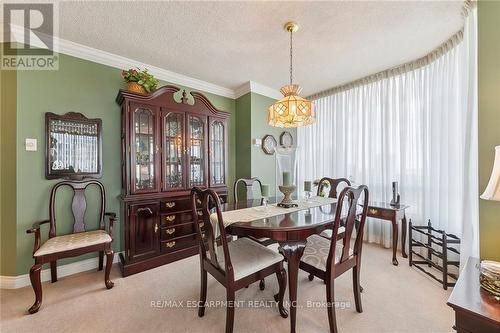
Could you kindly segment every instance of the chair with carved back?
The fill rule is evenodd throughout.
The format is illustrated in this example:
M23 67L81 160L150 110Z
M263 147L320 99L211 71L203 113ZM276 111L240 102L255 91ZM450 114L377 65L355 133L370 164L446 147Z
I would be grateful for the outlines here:
M283 299L286 286L286 272L283 267L283 256L276 252L248 238L240 238L234 241L228 242L227 235L225 231L219 198L216 192L210 189L203 190L195 187L191 191L192 214L194 218L195 226L199 241L199 248L201 279L200 299L198 313L200 317L204 317L207 294L207 272L226 288L227 307L225 333L233 332L234 316L234 304L236 291L270 275L276 274L279 286L279 292L274 297L277 302L280 315L285 319L288 315L283 306ZM211 214L210 207L214 207L215 213ZM200 208L202 212L200 217L197 212ZM201 203L199 208L197 204L199 199Z
M321 194L322 189L325 183L329 185L329 190L328 197L333 198L337 198L340 183L341 184L345 182L346 186L351 186L351 182L348 179L344 178L336 178L323 177L318 181L318 185L317 194L319 197Z
M40 308L42 301L41 270L43 264L50 263L52 284L57 281L57 260L69 257L73 257L92 252L99 252L99 270L103 269L104 254L106 255L105 284L107 289L111 289L114 284L110 279L110 273L114 255L112 247L113 236L112 231L116 217L116 213L105 212L105 190L103 184L96 180L72 181L66 180L55 184L51 191L49 207L49 219L34 223L27 233L34 233L35 238L34 243L33 255L35 263L30 270L30 279L36 298L33 305L29 310L30 314L36 313ZM65 235L56 235L56 198L59 189L69 187L74 191L71 206L74 221L73 228L73 233ZM99 229L87 231L85 223L85 214L87 207L85 191L90 186L97 187L99 193L100 205L98 219ZM41 245L40 227L45 224L49 224L48 240ZM105 217L109 217L108 231L105 228Z
M361 296L360 273L363 238L363 233L367 212L369 192L367 186L361 185L357 189L350 187L345 187L339 195L333 227L333 233L331 240L318 235L313 235L308 238L306 246L299 267L303 270L323 280L326 285L326 295L329 324L331 332L337 332L335 309L334 286L334 280L339 276L347 271L352 269L354 297L357 312L362 313ZM338 240L337 236L341 225L342 214L345 219L345 236ZM360 220L359 228L354 227L358 216ZM362 210L360 215L358 208L359 204L362 204ZM354 229L356 232L354 239L352 237ZM347 198L347 206L343 205ZM337 241L330 241L334 239Z
M322 190L325 185L329 186L328 198L336 198L339 192L339 188L341 184L345 183L344 186L351 186L351 182L345 178L338 178L336 179L327 177L323 177L322 179L318 181L318 185L317 194L319 197L322 193ZM325 229L320 235L329 239L331 238L332 234L332 229ZM343 221L341 221L341 227L339 231L338 237L340 238L344 236L343 229Z
M261 191L262 183L258 177L254 177L252 178L240 178L235 181L233 189L234 197L234 201L235 203L239 202L238 191L238 187L240 183L244 185L246 196L246 200L254 200L254 193L253 188L255 183L259 183L259 191ZM268 238L260 238L248 237L264 246L268 246L277 242ZM260 281L259 286L260 290L265 290L265 281L264 279Z

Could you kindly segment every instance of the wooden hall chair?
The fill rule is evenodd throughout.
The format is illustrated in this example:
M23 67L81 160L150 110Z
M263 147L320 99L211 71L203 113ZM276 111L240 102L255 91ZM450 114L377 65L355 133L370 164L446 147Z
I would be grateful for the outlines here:
M337 332L335 313L334 280L343 273L351 269L353 274L353 284L355 303L357 312L362 313L361 299L360 272L363 238L363 233L367 212L369 192L366 186L362 185L355 189L351 187L344 188L340 194L337 204L332 239L337 241L332 241L319 235L313 235L309 237L300 263L299 268L323 280L326 285L326 295L329 324L331 332ZM345 219L345 236L339 240L337 238L341 221L341 215L343 212L343 204L345 199L348 199L347 212ZM360 217L359 227L354 242L351 238L353 230L355 230L355 222L359 212L357 208L360 198L363 193L364 195L362 206L363 208ZM350 247L352 241L354 246Z
M225 333L233 332L235 291L275 273L279 284L279 292L275 296L280 314L285 319L288 315L283 306L283 299L286 286L286 272L283 267L283 256L276 252L246 237L228 242L220 206L220 200L216 192L210 189L203 190L195 187L191 191L192 214L199 241L199 248L201 279L200 301L198 313L200 317L204 316L207 293L207 271L226 288L227 302L227 307ZM211 222L209 208L214 206L217 217L217 222ZM201 200L202 222L199 221L197 199Z
M259 183L259 190L261 189L262 183L258 177L254 177L252 178L240 178L235 181L233 188L234 199L235 205L239 201L238 194L238 186L241 182L245 187L246 196L246 200L254 200L253 186L255 183ZM275 241L268 238L260 238L248 237L264 246L268 246L275 243ZM262 279L259 284L260 291L265 289L265 281L266 280Z
M34 303L28 311L32 314L38 311L42 302L41 270L43 264L50 263L51 271L51 283L57 282L57 260L69 257L73 257L92 252L99 252L99 270L103 269L104 254L106 254L105 285L110 290L114 284L109 278L114 256L112 248L113 237L112 232L113 224L116 219L116 213L105 212L105 188L99 181L93 180L85 181L62 181L53 186L50 197L49 210L49 219L34 223L31 229L27 230L27 233L34 233L35 237L33 253L35 263L30 270L30 279L36 298ZM56 195L58 190L65 186L70 187L74 193L71 207L74 221L72 234L56 236ZM90 231L86 231L84 216L87 206L85 191L91 185L97 186L100 196L99 229ZM40 226L49 222L49 239L41 245ZM108 231L105 230L105 216L109 217Z

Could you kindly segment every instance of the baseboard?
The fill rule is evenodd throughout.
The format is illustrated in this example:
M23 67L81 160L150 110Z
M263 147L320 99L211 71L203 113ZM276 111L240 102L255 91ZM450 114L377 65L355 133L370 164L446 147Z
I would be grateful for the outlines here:
M98 257L87 259L81 261L59 266L57 268L57 273L58 277L63 277L98 268ZM14 289L21 288L27 286L31 284L29 274L25 274L17 276L0 276L0 289ZM41 275L42 282L50 281L51 278L50 273L50 268L42 270ZM119 253L114 253L113 263L119 262Z

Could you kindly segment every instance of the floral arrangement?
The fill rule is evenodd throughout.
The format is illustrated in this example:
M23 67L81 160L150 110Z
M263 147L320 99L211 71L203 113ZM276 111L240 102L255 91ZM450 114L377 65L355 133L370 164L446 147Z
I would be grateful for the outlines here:
M134 83L140 85L145 91L149 93L153 91L157 88L159 82L153 75L149 74L147 69L142 71L138 68L136 69L122 70L122 76L127 83Z

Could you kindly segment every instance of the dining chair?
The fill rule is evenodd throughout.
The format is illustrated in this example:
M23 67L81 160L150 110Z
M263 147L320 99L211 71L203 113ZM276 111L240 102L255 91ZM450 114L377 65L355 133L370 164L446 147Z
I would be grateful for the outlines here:
M234 201L236 204L239 200L238 195L238 187L240 183L244 185L246 196L246 200L254 200L254 194L253 187L255 183L259 183L259 189L261 191L262 183L258 177L254 177L252 178L240 178L235 181L233 189L234 197ZM262 245L268 246L277 242L269 238L256 238L249 236L248 237ZM265 289L265 281L266 280L262 279L259 284L260 291Z
M227 307L225 333L233 332L235 291L245 287L270 275L276 274L279 286L279 292L273 297L278 304L278 309L281 316L286 319L288 315L283 305L283 299L286 286L286 272L283 267L284 256L248 238L240 238L234 241L228 242L224 226L219 197L216 192L210 189L202 189L194 187L191 192L192 213L199 242L199 248L201 279L200 299L198 312L199 318L204 316L207 293L207 272L226 288L226 295ZM217 221L212 223L210 207L214 207ZM197 205L197 200L201 201L201 208ZM197 211L201 209L202 214L200 218Z
M328 195L329 198L337 198L339 187L342 183L345 183L345 186L351 186L351 182L345 178L337 178L337 179L326 177L321 178L318 182L317 196L320 196L323 188L324 184L328 184L330 189ZM325 229L320 235L329 239L331 238L332 234L332 229ZM339 228L339 232L338 237L341 238L345 235L344 234L343 221L341 221L341 228ZM310 275L310 281L312 278Z
M337 179L326 177L322 177L318 182L317 196L321 196L322 187L325 185L322 185L326 183L328 184L330 188L329 192L328 197L333 198L337 198L338 188L341 183L345 183L347 187L348 186L351 186L351 182L348 179L344 178L337 178Z
M110 273L114 255L112 247L113 235L113 224L116 220L116 214L111 212L105 212L105 188L99 181L93 180L85 181L62 181L54 185L51 191L49 206L49 219L34 223L32 227L25 232L35 234L33 253L35 264L31 267L29 275L36 299L32 307L28 310L30 314L36 313L40 308L42 301L41 270L43 264L50 263L52 284L57 282L57 260L77 256L88 253L99 252L99 270L103 270L104 253L106 257L106 264L104 280L107 289L111 289L114 284L110 279ZM73 194L71 209L73 216L73 232L65 235L56 235L56 201L57 191L64 187L71 187ZM89 231L85 224L85 214L87 207L85 192L91 186L97 186L100 202L98 220L98 229ZM40 230L41 226L49 222L48 240L41 245ZM105 227L105 217L109 217L108 231Z
M333 241L317 235L313 235L308 237L306 246L300 263L299 268L323 280L326 285L326 290L327 308L330 330L332 332L337 332L335 309L334 284L334 280L342 274L351 269L353 274L353 285L355 304L357 312L362 313L361 297L360 274L364 224L366 219L369 193L367 186L361 185L357 189L350 187L345 187L339 195L333 227L333 233L332 237ZM337 235L339 231L341 219L343 212L345 217L345 236L337 241ZM357 206L362 201L362 211L360 217L360 221L359 228L355 229L355 221L359 213ZM347 217L342 206L347 198L347 203L346 207ZM355 240L351 238L354 229L356 231Z

